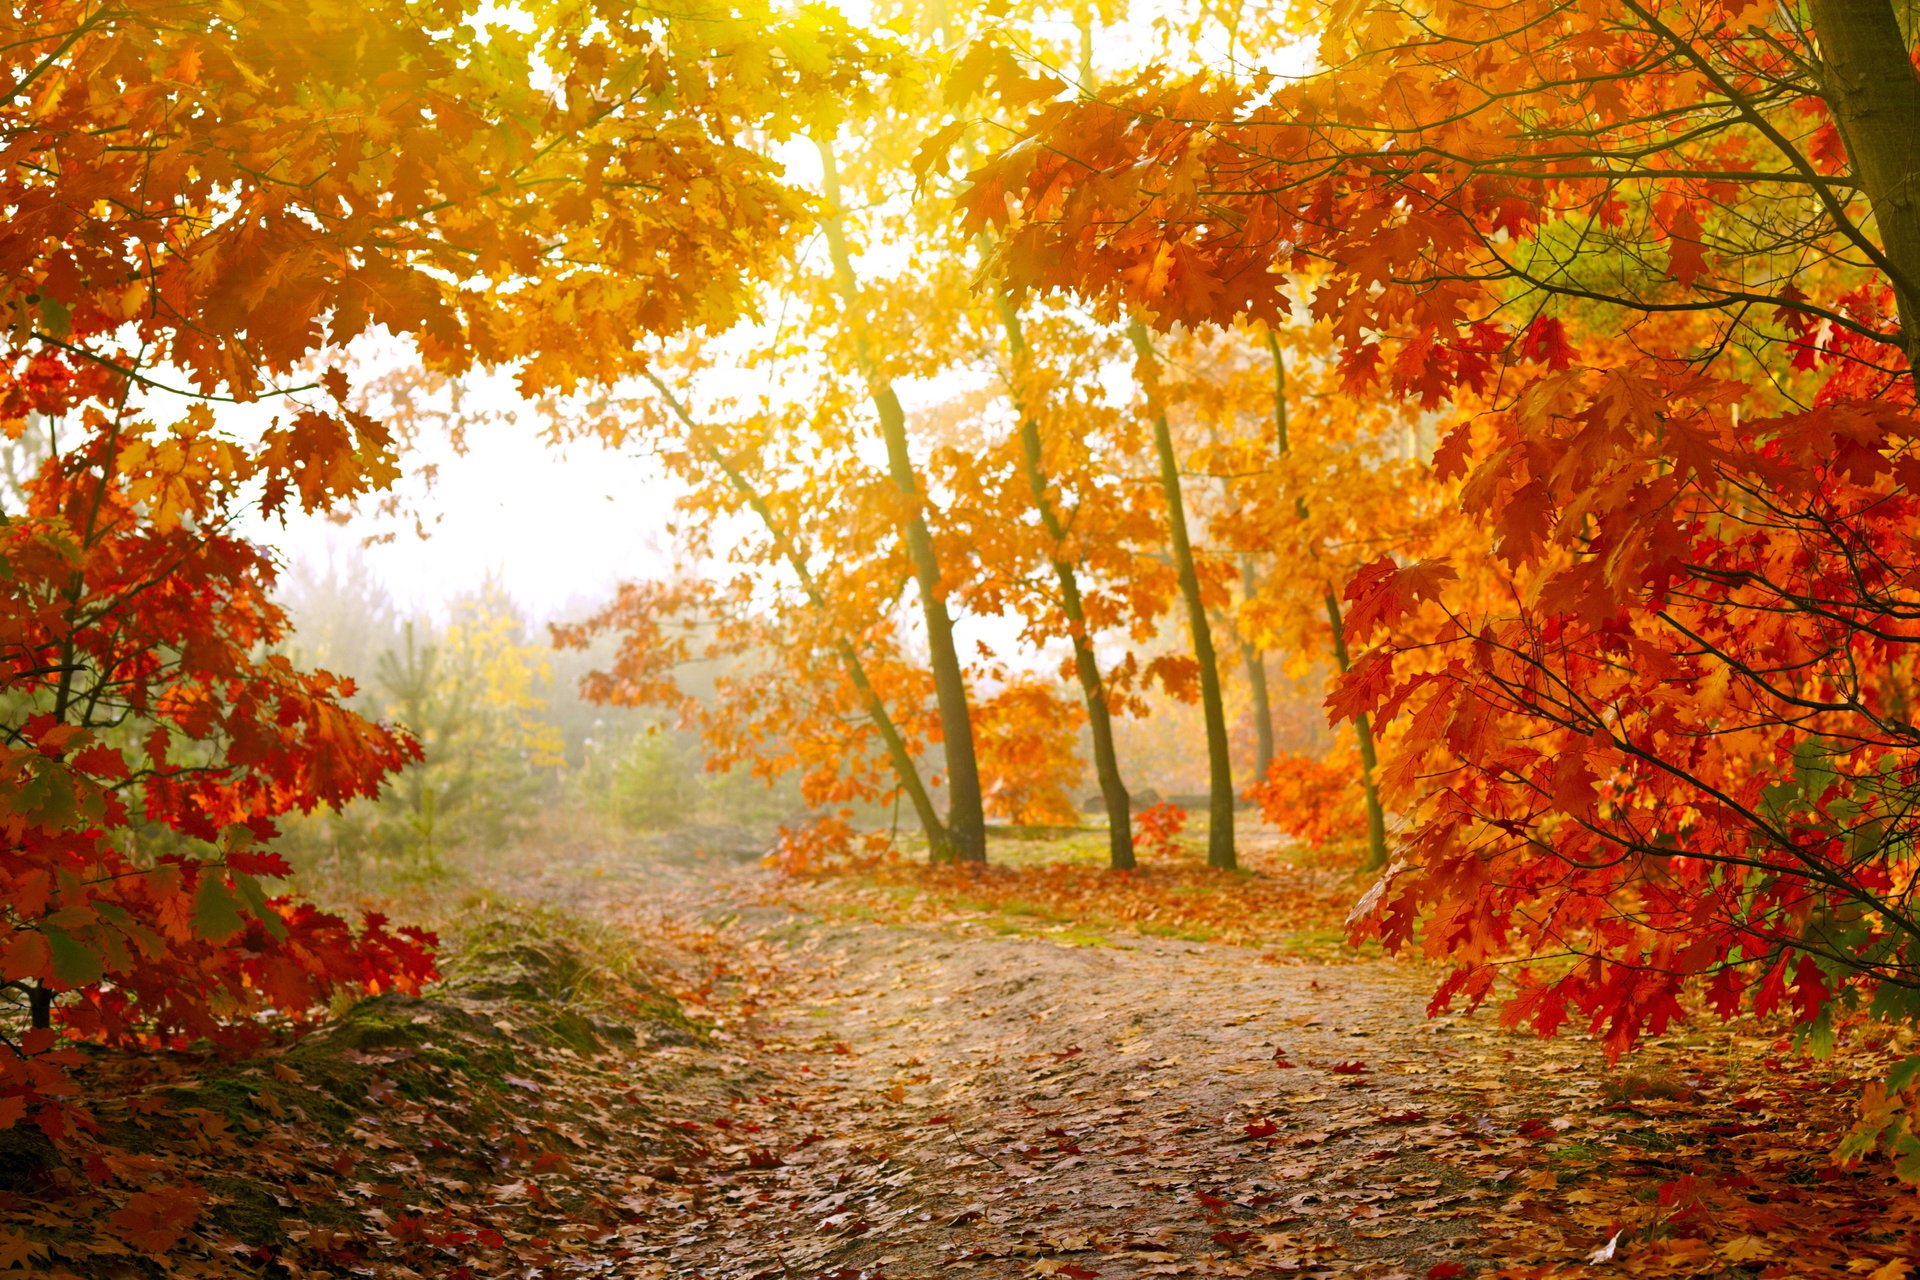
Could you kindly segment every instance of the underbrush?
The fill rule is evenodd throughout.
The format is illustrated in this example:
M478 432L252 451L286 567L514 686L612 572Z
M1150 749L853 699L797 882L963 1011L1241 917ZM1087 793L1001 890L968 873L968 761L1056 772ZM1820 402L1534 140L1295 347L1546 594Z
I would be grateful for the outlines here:
M536 1261L601 1208L562 1173L588 1152L617 1141L643 1158L676 1159L685 1140L663 1115L664 1099L710 1054L708 1033L655 978L631 940L567 917L476 897L444 909L443 982L422 996L380 995L353 1003L311 1034L256 1057L231 1062L203 1053L135 1055L91 1050L77 1074L98 1131L57 1149L30 1130L12 1130L0 1155L0 1260L14 1259L35 1276L286 1275L497 1274L505 1252ZM642 1050L655 1079L637 1084L633 1056Z

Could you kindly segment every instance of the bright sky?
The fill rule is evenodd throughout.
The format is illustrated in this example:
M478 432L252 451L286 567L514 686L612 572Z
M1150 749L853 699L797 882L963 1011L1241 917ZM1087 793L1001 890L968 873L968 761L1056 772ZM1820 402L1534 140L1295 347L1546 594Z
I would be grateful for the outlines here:
M610 596L621 579L660 575L674 569L669 524L673 490L649 460L582 444L564 450L543 443L528 425L502 424L473 430L465 456L433 440L405 463L410 474L426 463L439 468L431 493L406 492L431 524L424 540L406 524L362 516L343 525L297 515L283 527L259 523L250 531L289 561L323 566L378 535L393 534L390 540L363 548L359 553L405 613L435 613L451 599L496 574L536 620L577 614ZM1134 61L1155 43L1143 28L1167 5L1135 5L1134 21L1107 28L1098 41L1095 58L1108 73ZM505 380L483 379L469 387L466 409L495 407L502 418L516 406ZM794 146L780 155L794 181L817 184L819 167L810 146ZM1287 71L1304 71L1310 58L1308 41L1279 59ZM1223 49L1195 49L1198 59L1219 64Z
M421 505L432 524L425 539L395 522L360 517L342 526L314 517L296 517L282 530L261 531L286 559L323 565L372 536L393 531L391 540L359 552L405 613L436 613L449 599L478 586L489 574L497 575L536 619L558 618L610 598L618 580L663 574L673 566L666 526L672 497L652 463L582 444L563 452L538 440L524 427L505 426L477 435L464 458L443 447L430 448L421 460L439 464L438 484Z

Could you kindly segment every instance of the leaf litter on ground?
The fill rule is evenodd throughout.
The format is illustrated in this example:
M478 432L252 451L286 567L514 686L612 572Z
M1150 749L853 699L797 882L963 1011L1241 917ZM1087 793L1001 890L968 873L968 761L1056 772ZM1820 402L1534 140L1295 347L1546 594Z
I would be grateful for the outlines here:
M1247 906L1205 901L1243 892L1250 879L1174 875L1178 919L1242 920L1244 946L1125 931L1108 910L1101 946L1001 924L979 892L943 915L938 893L878 896L865 876L780 883L762 873L620 861L516 872L468 930L470 961L432 998L371 1000L305 1043L241 1064L177 1055L134 1061L98 1055L83 1072L104 1124L99 1165L45 1160L0 1186L0 1275L765 1277L1242 1276L1495 1277L1620 1276L1903 1277L1920 1250L1920 1204L1879 1165L1839 1170L1826 1158L1858 1087L1898 1046L1856 1044L1851 1057L1817 1064L1751 1023L1668 1037L1616 1072L1583 1036L1541 1041L1502 1030L1489 1014L1423 1017L1434 971L1379 960L1331 965L1264 946ZM1007 873L1004 901L1040 903L1055 883L1103 907L1138 902L1152 876L1113 890L1046 866ZM1290 928L1317 930L1316 908L1296 906Z

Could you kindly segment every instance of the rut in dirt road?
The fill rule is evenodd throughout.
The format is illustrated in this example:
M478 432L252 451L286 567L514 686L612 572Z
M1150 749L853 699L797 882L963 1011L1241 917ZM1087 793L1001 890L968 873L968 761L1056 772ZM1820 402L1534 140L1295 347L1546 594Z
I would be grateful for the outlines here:
M679 1223L655 1222L626 1239L630 1257L653 1259L648 1275L683 1277L1022 1275L1466 1275L1479 1268L1491 1208L1553 1234L1548 1247L1576 1260L1605 1239L1603 1227L1568 1218L1552 1197L1505 1183L1501 1154L1571 1121L1540 1115L1550 1082L1519 1089L1520 1060L1510 1048L1466 1053L1460 1045L1492 1033L1423 1016L1432 975L1385 965L1281 966L1243 949L1149 939L1103 948L944 930L786 925L805 1002L766 1043L793 1064L776 1089L737 1103L719 1124L780 1156L741 1172L726 1193L669 1198ZM1580 1068L1584 1053L1521 1042L1527 1071L1553 1076Z

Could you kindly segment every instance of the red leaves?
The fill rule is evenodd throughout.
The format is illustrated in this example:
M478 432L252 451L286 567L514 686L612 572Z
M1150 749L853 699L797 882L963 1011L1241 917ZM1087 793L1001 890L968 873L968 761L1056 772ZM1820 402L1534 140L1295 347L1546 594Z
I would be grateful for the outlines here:
M1370 714L1385 701L1394 690L1394 655L1389 648L1376 648L1366 652L1356 661L1350 670L1339 678L1324 703L1330 720L1351 720L1363 714Z
M1177 838L1186 823L1187 815L1184 808L1162 801L1133 815L1135 842L1143 851L1157 858L1170 858L1178 851Z
M1707 261L1702 240L1703 231L1698 215L1690 203L1678 203L1666 219L1669 252L1668 273L1681 286L1690 286L1707 270Z
M17 726L34 751L0 751L0 802L11 850L0 875L10 909L0 924L0 981L47 985L59 994L53 1017L69 1034L122 1044L175 1036L243 1047L265 1035L267 1014L301 1016L337 990L415 989L433 973L429 937L370 918L362 931L311 907L268 899L256 876L285 876L292 869L280 854L261 847L279 814L374 793L385 775L418 752L417 744L344 708L332 679L301 672L266 650L284 638L284 619L267 594L274 570L264 550L219 533L216 514L205 528L159 523L122 493L115 475L50 468L28 486L26 507L0 533L12 574L0 596L0 624L14 637L9 688L25 712ZM58 1052L0 1063L10 1118L40 1111L44 1123L65 1127L53 1101L67 1091ZM133 1238L159 1242L183 1216L183 1201L134 1201L126 1221ZM128 857L131 801L141 821L201 856ZM61 705L92 723L61 722L47 709ZM95 725L119 725L115 742L98 741ZM200 496L213 512L226 498L216 489ZM91 514L85 526L67 522L75 508Z
M158 1255L166 1253L181 1241L198 1218L206 1198L205 1193L195 1186L155 1188L136 1192L108 1220L115 1234L145 1252Z
M225 856L226 865L232 870L256 876L285 877L292 874L292 868L283 855L276 852L257 850L235 850Z
M1553 372L1567 368L1573 355L1564 324L1556 317L1543 315L1532 321L1517 341L1517 352L1522 358L1543 363Z
M1377 627L1393 625L1409 615L1423 600L1439 601L1444 584L1458 577L1457 571L1441 561L1422 561L1402 568L1391 557L1383 557L1362 567L1347 585L1344 596L1352 604L1345 616L1346 629L1353 641L1366 641Z

